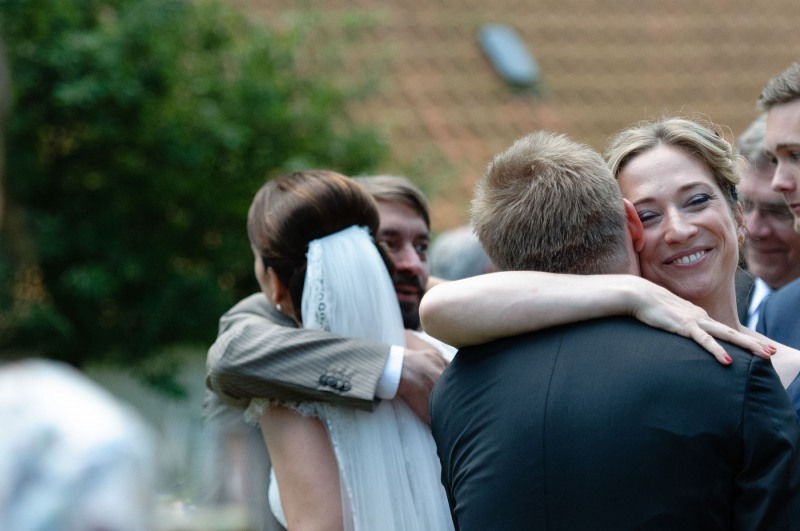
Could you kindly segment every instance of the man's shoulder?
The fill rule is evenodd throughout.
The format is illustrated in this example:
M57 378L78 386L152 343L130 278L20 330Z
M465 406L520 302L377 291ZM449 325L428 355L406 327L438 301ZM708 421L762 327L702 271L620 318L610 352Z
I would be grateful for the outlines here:
M269 305L266 297L263 293L257 292L241 300L228 310L224 315L229 315L243 313L253 313L261 315L267 315L269 312Z
M780 289L769 296L765 301L761 311L761 317L758 323L757 330L773 340L796 348L800 348L800 298L800 278Z
M241 300L223 314L219 321L221 325L229 326L233 322L248 318L255 317L261 320L266 319L282 325L293 326L290 319L273 308L263 293L257 292Z
M706 353L704 349L693 340L649 326L632 317L622 316L613 316L581 321L499 339L489 343L469 347L459 350L459 356L462 352L471 353L491 352L500 349L515 349L557 340L563 346L579 346L585 344L589 347L598 346L608 341L619 343L621 350L640 348L646 345L649 349L661 343L680 344L683 350ZM565 339L570 341L565 344Z
M620 395L635 401L642 395L680 395L685 402L695 404L700 400L721 407L741 402L748 394L754 376L767 378L769 387L781 390L779 381L769 363L731 344L723 343L725 350L734 359L731 365L722 365L706 350L693 340L651 327L629 317L611 317L585 321L515 336L461 349L435 386L431 404L433 409L448 410L454 398L456 403L491 401L498 395L512 395L523 388L527 394L532 389L567 399L576 387L581 389L584 397L592 396L601 404L610 389L617 389ZM716 396L712 400L705 396L710 392Z
M723 379L721 372L734 372L745 378L753 357L750 353L734 345L721 342L726 351L734 360L734 370L720 365L707 350L691 339L651 327L631 317L618 316L588 320L501 339L488 343L460 349L453 363L456 367L476 365L491 366L500 371L504 365L510 370L519 370L520 366L527 364L531 366L549 363L548 357L553 359L557 356L575 371L595 370L603 366L613 366L624 365L639 370L641 374L662 375L670 374L679 375L689 363L695 373L716 374Z
M276 326L291 328L296 328L296 323L270 306L269 302L263 293L255 293L238 302L220 317L218 334L222 334L234 328L250 325L258 327L265 327L272 329Z
M771 297L772 301L768 304L783 305L793 304L797 306L796 310L800 310L800 279L797 279L773 293Z
M411 332L422 340L428 343L441 352L444 357L449 361L453 358L457 350L456 348L441 341L423 331L410 330Z

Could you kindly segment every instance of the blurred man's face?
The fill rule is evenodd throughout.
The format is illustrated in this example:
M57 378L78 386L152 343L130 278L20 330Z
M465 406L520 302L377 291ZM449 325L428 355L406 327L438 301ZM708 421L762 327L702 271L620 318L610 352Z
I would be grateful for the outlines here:
M429 266L427 253L430 237L428 228L423 218L413 209L403 203L378 201L378 206L380 217L380 225L377 237L378 242L384 243L394 262L395 269L393 280L405 326L409 329L417 330L420 326L419 307L429 276Z
M800 232L800 98L791 102L775 105L768 111L767 118L766 141L766 149L775 162L775 171L771 185L773 190L782 194L794 216L795 231Z
M743 206L745 223L748 232L744 247L744 255L749 271L755 276L761 278L771 289L778 289L800 276L800 235L794 231L794 217L785 202L782 195L772 190L771 185L774 166L769 166L764 168L749 171L737 188L740 200Z

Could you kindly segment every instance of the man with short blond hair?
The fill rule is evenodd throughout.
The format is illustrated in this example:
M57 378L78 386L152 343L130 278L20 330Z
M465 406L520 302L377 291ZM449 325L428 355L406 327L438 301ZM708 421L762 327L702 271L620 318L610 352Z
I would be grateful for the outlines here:
M743 179L737 186L738 197L743 207L745 224L747 232L743 248L743 254L748 270L754 278L750 292L739 310L740 321L753 330L758 322L760 306L768 295L800 277L800 235L794 231L794 217L780 194L771 188L774 167L765 150L766 115L762 113L737 139L737 148L744 160Z
M766 139L766 150L775 165L775 169L772 181L772 189L782 194L786 203L793 214L795 231L800 232L800 62L792 64L785 70L771 79L765 86L758 100L758 107L767 114ZM800 278L780 289L764 303L757 328L761 333L774 340L796 348L800 347L800 284ZM793 392L800 402L800 387ZM792 386L788 390L792 395Z
M628 317L611 317L574 323L461 349L437 383L431 395L432 429L455 527L460 531L552 529L561 530L616 529L787 529L796 527L800 500L800 426L771 363L733 346L725 346L734 363L726 367L711 361L702 347L686 338L655 329ZM643 228L633 204L623 199L614 178L598 153L561 135L541 132L526 136L495 157L477 183L473 203L473 224L492 261L502 270L534 269L553 272L638 274L637 250L643 243Z

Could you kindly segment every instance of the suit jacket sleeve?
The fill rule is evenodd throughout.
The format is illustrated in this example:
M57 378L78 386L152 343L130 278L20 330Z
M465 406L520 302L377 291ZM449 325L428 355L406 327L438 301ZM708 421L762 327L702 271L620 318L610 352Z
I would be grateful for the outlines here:
M207 360L206 385L228 404L246 407L251 398L271 398L283 400L328 400L352 407L370 409L374 407L377 383L387 362L390 346L379 343L337 336L323 331L298 329L291 320L269 306L263 294L255 294L238 303L220 319L219 335L209 350Z
M798 309L800 309L800 278L770 295L764 302L761 309L757 330L768 338L800 350L800 318L798 318Z
M774 333L770 324L773 319L771 301L768 299L763 302L759 311L759 318L756 327L756 331L769 338L771 333Z
M777 376L768 361L752 357L742 414L742 431L743 467L736 479L738 496L734 506L735 510L734 527L738 529L789 529L796 525L800 507L800 425Z
M737 310L738 318L741 323L746 323L748 318L748 314L750 299L753 290L755 279L748 271L738 267L735 276L735 287Z

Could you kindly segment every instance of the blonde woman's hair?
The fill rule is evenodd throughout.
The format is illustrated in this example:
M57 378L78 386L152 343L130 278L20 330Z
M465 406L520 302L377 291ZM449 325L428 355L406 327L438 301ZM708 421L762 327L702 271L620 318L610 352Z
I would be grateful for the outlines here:
M723 136L713 124L704 125L698 121L680 117L668 117L653 121L642 122L617 134L612 140L605 156L608 165L615 178L619 176L629 162L638 156L660 145L672 146L682 150L690 156L694 157L707 165L731 210L735 215L737 202L735 186L741 181L741 160L730 143Z

